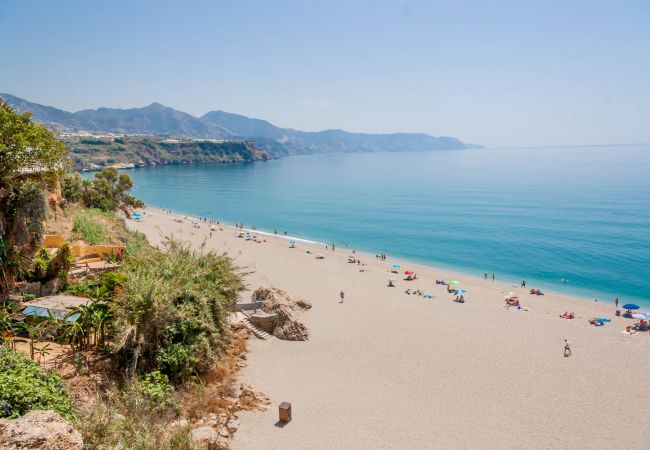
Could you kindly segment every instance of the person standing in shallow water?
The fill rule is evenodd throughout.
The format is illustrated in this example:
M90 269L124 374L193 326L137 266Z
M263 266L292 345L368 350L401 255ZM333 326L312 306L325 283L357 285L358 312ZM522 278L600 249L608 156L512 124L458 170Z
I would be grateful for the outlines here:
M493 283L495 280L495 275L493 272L492 277Z
M615 307L618 308L619 302L619 298L617 298L619 297L615 298Z
M521 287L524 288L526 287L526 282L524 279L521 284Z

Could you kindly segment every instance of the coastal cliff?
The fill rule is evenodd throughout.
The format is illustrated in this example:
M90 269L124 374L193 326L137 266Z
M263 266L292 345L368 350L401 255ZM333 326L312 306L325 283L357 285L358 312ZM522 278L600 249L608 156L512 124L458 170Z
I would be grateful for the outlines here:
M90 109L72 112L28 101L10 94L0 92L0 96L20 112L30 111L35 120L65 133L82 133L116 135L174 137L186 139L214 139L252 142L275 158L296 155L327 153L423 151L442 150L456 150L482 147L464 142L454 137L434 136L423 133L386 133L380 134L358 133L335 129L311 132L279 127L267 121L222 111L211 111L200 117L195 116L158 103L153 103L145 107L124 109L108 108ZM199 159L192 162L204 162Z
M71 152L71 157L78 170L98 170L105 167L130 168L143 166L208 163L223 163L267 160L271 159L268 152L257 147L254 143L246 141L222 141L162 138L149 136L101 137L88 137L68 136L64 140Z

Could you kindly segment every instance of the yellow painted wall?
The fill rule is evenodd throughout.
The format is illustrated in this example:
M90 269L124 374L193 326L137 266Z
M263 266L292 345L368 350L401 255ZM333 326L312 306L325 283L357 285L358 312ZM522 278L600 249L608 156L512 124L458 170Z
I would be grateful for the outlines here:
M73 245L72 248L72 254L76 257L82 257L91 255L95 255L116 256L116 255L124 252L126 246L111 246L97 245L93 246Z
M58 235L44 235L44 246L47 248L61 248L66 241L65 240L62 236Z

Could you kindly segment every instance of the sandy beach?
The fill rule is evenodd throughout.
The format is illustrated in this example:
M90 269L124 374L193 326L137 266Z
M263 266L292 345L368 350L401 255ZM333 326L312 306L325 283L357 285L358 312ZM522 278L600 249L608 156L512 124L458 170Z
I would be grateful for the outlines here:
M131 228L144 232L153 244L170 235L198 246L205 241L206 248L228 253L245 271L253 272L245 278L251 292L243 293L244 301L259 286L280 288L311 301L313 308L301 316L311 333L309 342L250 339L248 363L241 377L269 395L273 406L265 413L253 412L240 414L241 425L234 442L235 449L378 448L498 448L617 449L648 448L650 416L650 389L648 382L650 333L630 335L621 332L635 321L615 316L614 302L596 302L550 292L538 297L517 286L396 260L378 261L374 255L358 254L368 271L346 261L352 249L326 250L321 244L300 242L293 249L283 237L265 236L266 242L256 243L239 238L233 227L211 233L205 222L197 229L187 220L177 223L173 215L148 207L141 222L128 221ZM434 284L436 279L458 280L460 288L467 290L465 304L453 303L444 286ZM292 403L293 421L279 428L277 405L284 400ZM504 295L510 291L519 296L527 312L504 308ZM613 321L599 328L588 324L589 317L608 316ZM416 281L403 281L402 272L408 268L418 273ZM570 340L573 356L563 357L564 338ZM407 288L422 290L432 298L405 294ZM388 274L391 264L401 264L400 276ZM573 321L557 317L565 311L576 312ZM394 288L386 287L389 277L399 280ZM345 291L345 302L339 303L339 291ZM316 252L326 256L322 261L313 257Z

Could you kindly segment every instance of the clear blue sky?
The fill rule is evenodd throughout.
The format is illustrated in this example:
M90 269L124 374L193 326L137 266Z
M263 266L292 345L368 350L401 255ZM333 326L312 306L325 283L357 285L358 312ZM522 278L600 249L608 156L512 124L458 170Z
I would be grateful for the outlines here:
M495 146L628 143L650 141L650 1L409 1L164 1L0 0L0 90L34 101L73 111L86 108L143 106L156 101L199 116L215 108L264 119L280 126L309 130L335 128L366 132L416 131L460 137L463 141Z

